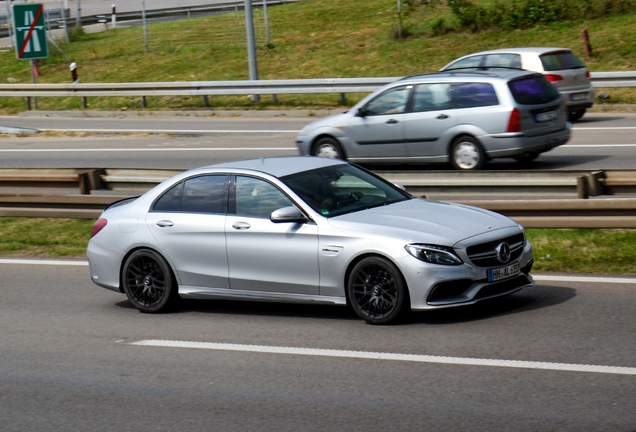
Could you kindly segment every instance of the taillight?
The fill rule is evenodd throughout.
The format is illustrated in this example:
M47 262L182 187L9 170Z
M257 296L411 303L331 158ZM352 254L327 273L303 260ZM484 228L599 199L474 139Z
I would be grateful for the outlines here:
M559 83L563 81L563 77L559 75L555 74L550 74L545 76L547 77L547 78L550 82Z
M587 80L591 79L591 76L589 71L586 71L586 79L589 79Z
M105 219L98 219L95 223L93 229L92 228L91 238L93 237L101 231L107 224L107 220Z
M517 108L513 108L512 112L511 113L508 125L507 132L520 132L521 130L521 123L519 110Z

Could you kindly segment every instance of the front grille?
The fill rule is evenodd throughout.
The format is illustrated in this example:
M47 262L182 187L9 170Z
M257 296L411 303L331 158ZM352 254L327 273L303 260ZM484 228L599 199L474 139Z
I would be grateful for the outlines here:
M507 262L513 262L520 257L523 251L525 241L523 233L519 233L519 234L501 239L468 247L467 250L467 255L473 264L480 267L495 267L500 266L503 264L497 260L497 253L496 249L499 244L506 242L510 246L511 252L510 258Z

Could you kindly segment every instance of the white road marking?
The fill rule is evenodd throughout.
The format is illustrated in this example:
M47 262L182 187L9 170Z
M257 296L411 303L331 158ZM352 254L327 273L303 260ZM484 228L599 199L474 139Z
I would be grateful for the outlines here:
M568 282L595 283L622 284L636 284L636 278L606 277L567 276L536 274L532 273L532 277L537 281ZM30 259L16 259L6 258L4 259L0 259L0 264L40 265L77 266L88 266L88 261L72 260L52 260Z
M530 361L486 359L440 356L389 353L342 350L251 345L221 343L194 342L162 340L140 340L130 345L172 348L188 348L274 354L283 354L360 359L404 361L412 362L474 366L484 366L576 372L584 372L627 375L636 375L636 367L624 367L574 364Z
M0 152L32 152L36 153L59 152L170 152L199 151L284 151L295 150L298 148L291 146L293 147L263 147L247 148L243 147L223 148L213 148L209 147L203 148L159 148L155 147L147 148L80 148L58 149L0 149Z
M211 133L292 133L296 134L300 132L299 130L172 130L150 129L69 129L54 129L38 128L37 130L44 132L72 132L95 133L185 133L189 134L198 133L202 133L206 134Z
M9 264L32 265L46 265L69 266L88 266L88 261L64 260L49 260L27 259L0 259L0 264Z
M558 148L595 148L600 149L598 148L615 147L636 147L636 144L577 144L571 144L569 145L565 145L557 147Z
M593 277L571 276L539 275L532 274L533 279L537 281L569 282L603 283L624 284L636 284L636 278L625 278L603 277Z
M575 130L579 131L586 130L627 130L636 129L636 127L572 127L571 130Z

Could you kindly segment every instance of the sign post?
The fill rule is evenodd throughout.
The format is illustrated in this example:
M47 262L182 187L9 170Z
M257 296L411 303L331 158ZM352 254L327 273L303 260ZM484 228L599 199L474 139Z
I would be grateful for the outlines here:
M16 45L16 55L18 59L26 59L30 60L30 66L32 77L32 82L35 83L36 69L34 59L48 57L48 50L46 32L46 23L43 4L17 4L12 6ZM31 110L30 97L27 97L27 109ZM37 98L34 98L34 105L37 110Z

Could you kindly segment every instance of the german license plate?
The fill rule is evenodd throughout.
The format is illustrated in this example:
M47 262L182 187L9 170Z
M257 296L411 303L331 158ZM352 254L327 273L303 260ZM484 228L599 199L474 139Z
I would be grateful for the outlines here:
M586 100L587 98L587 93L576 93L578 94L574 94L570 95L570 99L573 101Z
M552 120L557 118L557 111L549 111L547 112L539 113L535 115L535 118L536 122L544 122Z
M494 269L488 270L488 281L492 282L509 278L518 275L520 272L519 262L509 265L510 266Z

